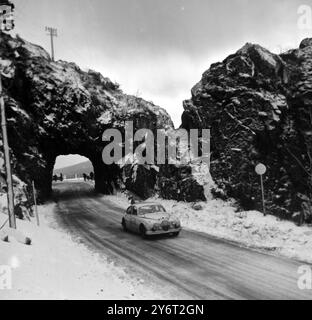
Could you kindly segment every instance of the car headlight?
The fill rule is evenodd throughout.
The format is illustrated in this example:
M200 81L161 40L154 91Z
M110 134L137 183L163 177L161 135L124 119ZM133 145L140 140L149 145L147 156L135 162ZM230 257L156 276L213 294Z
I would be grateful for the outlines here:
M181 226L181 225L180 221L176 221L175 223L175 227L178 228L182 227Z
M161 225L159 224L154 224L152 230L152 231L156 231L161 229Z

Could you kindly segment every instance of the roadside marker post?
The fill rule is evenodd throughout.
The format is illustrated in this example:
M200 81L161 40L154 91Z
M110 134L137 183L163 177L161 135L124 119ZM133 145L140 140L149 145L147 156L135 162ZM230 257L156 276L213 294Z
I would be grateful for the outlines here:
M39 216L38 212L37 201L37 194L34 181L32 181L33 193L34 200L35 212L37 224L38 228L40 225Z
M255 168L256 173L260 176L261 191L262 195L262 200L263 212L264 216L266 216L265 199L264 191L263 176L266 173L267 169L265 165L261 163L259 163Z

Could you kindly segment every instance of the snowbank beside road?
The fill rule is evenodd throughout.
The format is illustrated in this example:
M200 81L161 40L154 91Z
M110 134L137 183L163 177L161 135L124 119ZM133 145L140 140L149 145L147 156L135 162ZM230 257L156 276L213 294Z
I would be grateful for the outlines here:
M38 228L35 223L17 220L18 229L28 236L32 238L32 245L28 246L15 242L6 243L0 240L0 266L12 266L12 290L0 290L0 300L7 299L106 299L158 299L162 298L137 279L130 278L123 269L115 266L104 258L92 253L82 245L75 243L66 233L47 227L52 212L55 205L51 204L40 207L40 215L42 227ZM7 220L7 216L0 212L0 226Z
M203 202L197 204L203 209L199 210L194 209L192 203L179 202L172 200L167 200L155 198L149 200L154 200L162 203L166 210L171 212L175 215L180 218L183 227L208 234L220 238L236 242L241 245L258 249L263 249L284 256L312 263L312 228L307 226L300 227L289 221L283 221L273 216L268 216L264 217L263 214L257 211L237 212L234 203L223 201L219 199L210 200L207 203ZM125 208L129 205L127 199L126 195L120 193L116 196L104 196L109 200L120 206Z

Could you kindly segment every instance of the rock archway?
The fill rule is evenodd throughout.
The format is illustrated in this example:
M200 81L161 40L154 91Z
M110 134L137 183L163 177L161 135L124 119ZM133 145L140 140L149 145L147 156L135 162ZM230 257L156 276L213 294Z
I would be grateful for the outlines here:
M219 189L215 189L215 194L224 197L230 196L238 199L245 208L258 208L261 202L259 194L259 180L254 171L254 165L260 162L266 163L270 175L265 182L269 197L267 205L270 212L289 219L294 212L300 212L306 221L311 221L311 61L312 39L305 39L299 48L277 56L257 45L248 44L222 62L214 64L204 74L202 79L192 90L192 98L184 103L184 112L182 116L182 128L193 129L211 128L212 144L212 157L211 174ZM83 71L75 64L62 61L53 62L45 50L24 40L0 33L0 67L7 75L3 82L14 173L30 186L33 179L43 199L50 195L52 174L56 157L61 154L78 153L90 159L94 167L97 192L111 193L113 183L117 184L121 174L126 175L125 184L127 188L139 189L148 196L147 188L154 189L157 177L141 168L135 171L136 182L131 181L132 168L121 171L119 167L105 165L102 160L102 134L106 129L116 128L123 132L126 121L133 121L134 132L142 127L154 131L160 128L173 128L172 121L166 111L140 98L124 94L116 83L94 71ZM159 168L158 187L162 196L190 201L203 200L203 184L189 176L185 179L184 169L164 166ZM196 190L194 195L190 195L189 189ZM242 168L239 172L234 168Z
M102 139L103 132L109 128L117 128L123 132L125 121L133 121L135 130L143 127L153 130L173 127L172 121L166 111L140 98L124 94L116 83L94 71L83 71L75 64L62 61L53 62L45 50L18 37L14 38L5 34L1 34L0 41L0 65L7 70L8 77L4 79L5 98L9 128L10 143L14 166L14 172L24 181L29 184L34 180L42 199L47 198L52 190L52 175L56 157L60 155L73 154L79 154L88 158L93 164L95 176L95 186L97 191L103 193L111 193L113 183L117 184L122 170L115 165L105 165L102 160L102 153L104 146Z

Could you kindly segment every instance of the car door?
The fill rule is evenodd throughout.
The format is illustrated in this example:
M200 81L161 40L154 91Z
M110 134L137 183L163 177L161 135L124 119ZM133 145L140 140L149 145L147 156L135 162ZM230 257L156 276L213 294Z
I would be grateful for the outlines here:
M133 206L132 211L131 219L130 223L132 231L137 232L138 232L139 228L138 223L138 210L136 206Z

